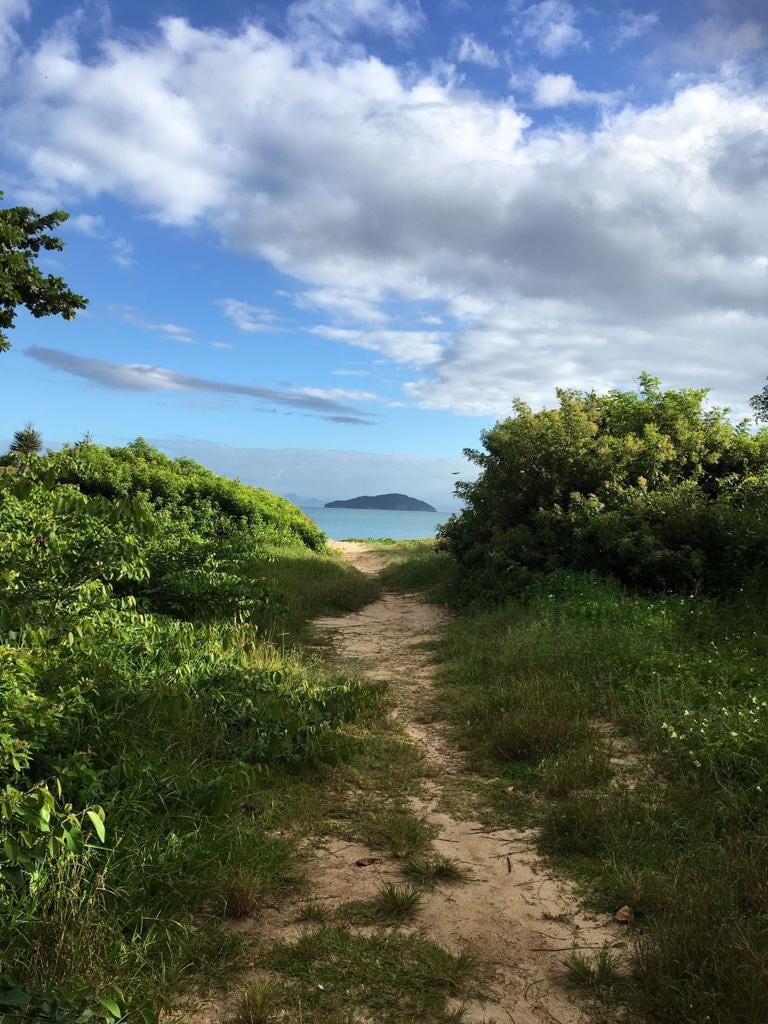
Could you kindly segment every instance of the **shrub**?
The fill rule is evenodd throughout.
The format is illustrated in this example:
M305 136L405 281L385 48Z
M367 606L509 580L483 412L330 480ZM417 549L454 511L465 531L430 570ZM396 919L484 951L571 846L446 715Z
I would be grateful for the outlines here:
M153 1022L163 998L193 962L205 959L208 932L199 912L208 906L235 918L252 912L262 892L289 885L296 856L287 841L239 811L268 780L268 773L346 757L345 725L376 697L375 689L308 670L298 657L259 642L254 624L268 614L279 617L280 604L264 575L267 542L314 554L324 537L285 501L216 476L186 460L173 462L139 441L127 449L100 449L88 443L45 458L30 457L21 472L0 476L0 961L10 973L0 978L0 1006L28 1007L39 1019L113 1021L124 1016ZM210 947L219 956L228 946L220 936Z
M734 427L723 410L704 408L705 390L663 391L656 379L643 375L638 393L613 391L603 397L592 392L558 391L559 407L535 413L523 403L516 403L515 414L482 435L484 450L466 453L482 470L476 481L457 485L467 507L441 528L440 544L458 559L465 596L491 592L495 597L521 589L539 573L561 568L597 571L646 588L691 591L736 589L747 579L765 580L768 542L768 429L751 435L745 422Z

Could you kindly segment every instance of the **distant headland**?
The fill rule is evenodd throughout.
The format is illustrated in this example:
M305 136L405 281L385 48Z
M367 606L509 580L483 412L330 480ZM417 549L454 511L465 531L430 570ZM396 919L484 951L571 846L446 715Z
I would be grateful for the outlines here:
M427 503L400 493L390 493L373 496L366 495L346 500L338 500L326 503L324 508L341 508L403 511L422 511L437 512L435 508Z

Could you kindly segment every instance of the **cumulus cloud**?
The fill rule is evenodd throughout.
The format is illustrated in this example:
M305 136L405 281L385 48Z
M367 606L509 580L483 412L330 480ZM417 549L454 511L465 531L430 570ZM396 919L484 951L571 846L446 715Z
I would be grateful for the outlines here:
M13 57L20 47L20 40L14 24L29 17L30 11L29 0L0 0L0 74L9 68Z
M716 8L716 13L701 19L684 33L664 40L655 48L649 59L651 64L676 73L685 72L709 72L723 65L731 65L737 67L754 65L756 73L764 79L768 44L768 36L763 9L762 17L749 16L747 7L743 10L748 16L741 17L743 5L735 1L731 4L722 6L718 4L708 5Z
M619 14L619 22L613 35L613 43L614 47L620 47L645 35L659 24L659 17L657 13L651 12L641 14L627 9L622 9Z
M372 351L379 352L398 362L407 363L417 366L422 366L437 362L441 356L445 344L449 337L445 332L430 331L384 330L362 331L358 329L317 326L309 329L312 334L334 341L338 341Z
M533 84L533 92L532 97L534 105L540 108L550 108L577 104L582 105L592 105L605 106L617 103L617 97L616 93L580 89L571 74L562 74L542 74L535 77Z
M627 384L642 367L679 381L684 367L729 402L753 391L765 374L764 341L768 317L768 199L764 187L768 92L738 80L687 84L654 105L606 110L594 130L563 124L538 128L508 99L490 99L448 79L396 68L363 53L308 59L293 41L251 24L231 33L198 29L172 17L147 38L111 40L86 61L71 34L53 34L23 60L5 90L3 124L15 157L32 185L54 188L69 198L114 195L167 225L203 224L217 231L228 245L263 258L301 283L302 293L342 320L313 328L318 337L366 349L414 368L409 400L462 412L498 413L516 396L549 398L558 382ZM398 312L398 320L365 323L383 296ZM445 321L439 330L398 329L421 323L425 308ZM576 27L567 5L548 5L548 14ZM527 20L537 3L518 12Z
M560 57L566 50L587 45L584 35L577 25L577 13L572 3L567 0L540 0L540 2L528 5L519 12L516 19L522 38L532 42L542 55L552 58ZM518 8L520 4L512 3L513 10Z
M362 418L358 409L337 400L338 388L325 393L320 389L299 389L283 391L258 386L197 377L146 364L121 364L94 358L78 356L61 350L33 345L25 349L25 355L53 369L65 372L105 388L128 391L182 391L189 390L228 395L251 397L262 403L291 407L336 418L343 416L343 423L371 423Z
M248 333L258 333L273 330L275 322L278 318L274 312L268 309L256 306L246 302L232 298L226 298L219 301L224 314L238 330Z
M458 41L456 58L459 63L470 63L489 68L495 68L499 66L500 60L498 55L492 47L478 40L471 33L460 37Z
M374 290L366 294L360 291L349 291L342 288L327 287L314 289L304 292L296 298L299 307L321 309L337 315L351 318L355 320L372 323L383 323L388 319L386 314L378 307L382 297Z

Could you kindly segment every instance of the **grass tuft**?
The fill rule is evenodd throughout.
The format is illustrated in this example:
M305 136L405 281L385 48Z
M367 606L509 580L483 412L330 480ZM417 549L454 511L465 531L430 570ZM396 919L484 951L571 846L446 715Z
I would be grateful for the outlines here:
M612 952L609 946L605 945L599 952L590 959L575 951L565 960L566 979L569 984L576 987L592 989L609 987L617 982L620 976L619 969L622 962L622 957Z
M562 798L576 791L596 788L604 785L612 778L614 773L608 752L603 744L594 736L590 736L581 744L545 759L540 766L542 790L550 797Z
M278 986L273 980L259 978L249 983L240 995L235 1017L227 1024L272 1024L279 1009L280 995Z
M298 922L325 922L328 918L328 907L321 901L315 898L308 898L301 903L297 917Z
M417 888L409 884L397 885L390 883L385 883L372 902L376 916L383 919L400 920L414 916L418 910L422 899L422 892Z
M251 916L258 906L263 894L261 882L243 872L238 872L222 889L220 893L222 912L225 917L232 920L239 920Z
M424 855L408 857L401 866L402 873L418 884L423 885L434 884L441 881L446 882L458 882L465 881L468 877L467 873L454 859L441 855Z
M405 802L397 802L387 807L366 808L359 816L357 822L357 830L360 840L372 848L389 850L396 858L409 857L419 853L427 848L438 831L425 818L416 816Z

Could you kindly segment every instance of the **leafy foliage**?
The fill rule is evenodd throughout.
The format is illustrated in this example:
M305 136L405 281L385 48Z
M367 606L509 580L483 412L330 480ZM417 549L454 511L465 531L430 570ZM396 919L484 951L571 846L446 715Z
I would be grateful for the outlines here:
M40 251L61 251L64 247L61 239L49 233L68 219L68 214L60 210L42 216L30 207L0 208L0 353L10 347L6 331L13 328L17 309L23 306L36 318L57 314L69 320L73 319L78 311L86 308L87 300L70 289L61 277L43 274L35 263Z
M303 550L317 560L325 538L289 502L217 476L186 460L174 463L141 441L124 449L100 449L89 442L43 458L31 456L20 471L0 477L0 961L9 972L0 985L0 1008L20 1006L31 1020L94 1021L111 1024L130 1010L133 1019L154 1020L161 1001L154 979L162 978L163 996L205 946L205 930L194 924L207 900L214 906L231 863L247 873L252 893L283 883L293 864L284 840L241 812L275 771L291 771L347 756L346 724L376 697L374 691L344 679L325 676L259 638L258 623L279 620L284 603L268 577L272 550Z
M705 390L663 391L655 378L643 375L639 392L584 393L560 390L558 408L535 413L523 403L516 403L516 414L483 434L484 451L468 451L468 457L482 469L478 480L457 486L467 508L442 529L441 543L460 563L463 587L468 594L491 592L496 596L523 588L537 573L566 568L596 571L645 588L722 591L742 586L747 579L764 580L768 566L768 430L750 434L745 423L734 427L722 409L704 410Z
M762 390L756 394L751 398L750 403L756 419L763 422L768 421L768 383L766 383Z
M15 432L9 447L9 454L16 456L27 456L40 454L42 450L42 437L39 431L36 430L31 423L27 423L26 426Z

